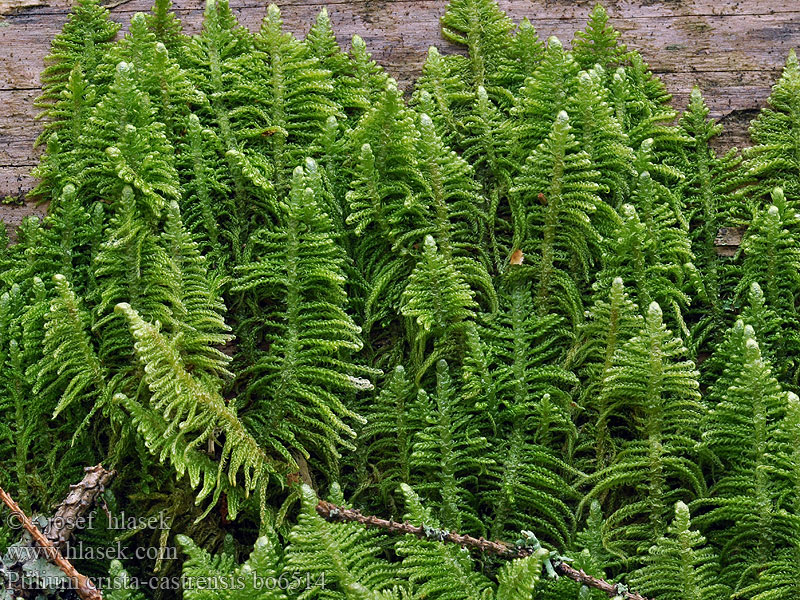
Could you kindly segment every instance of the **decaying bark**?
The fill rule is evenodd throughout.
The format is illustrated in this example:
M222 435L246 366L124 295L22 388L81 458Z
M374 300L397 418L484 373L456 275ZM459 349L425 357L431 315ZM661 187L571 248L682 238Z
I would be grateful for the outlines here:
M85 477L80 483L70 486L70 491L65 500L61 503L45 528L43 533L56 548L63 550L72 535L76 525L85 514L95 503L100 494L105 490L115 475L115 471L107 471L99 464L93 467L85 467Z
M416 526L409 523L383 519L372 515L366 516L357 510L345 508L326 501L320 501L316 508L318 514L329 521L354 522L369 527L376 527L392 533L410 534L420 538L452 543L471 549L493 554L507 558L522 558L534 553L529 547L513 545L503 541L492 541L429 527L424 525ZM582 570L575 569L563 561L554 561L553 569L558 574L588 587L602 591L612 598L620 597L626 600L649 600L638 593L629 591L624 587L587 574Z
M731 257L735 255L742 241L746 227L722 227L719 230L715 239L715 243L717 255L727 257Z
M102 595L89 578L79 573L71 563L62 556L61 552L65 547L76 527L115 475L115 471L107 471L100 465L85 468L85 475L80 483L70 486L70 491L42 532L36 526L7 492L0 488L0 499L19 520L24 529L29 533L37 545L37 549L51 562L60 568L73 584L76 592L82 600L102 600ZM18 567L20 575L16 583L22 582L22 563ZM36 557L38 553L31 553L31 558Z

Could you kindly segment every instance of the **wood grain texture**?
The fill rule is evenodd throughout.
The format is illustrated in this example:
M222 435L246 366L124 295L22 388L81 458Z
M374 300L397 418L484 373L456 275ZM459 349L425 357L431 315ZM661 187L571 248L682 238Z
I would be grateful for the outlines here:
M741 227L723 227L719 229L715 239L716 251L719 256L733 257L741 244L747 228L743 226Z
M790 49L800 42L800 1L787 0L613 0L604 2L615 27L623 33L623 41L640 52L674 95L675 108L684 108L692 85L700 85L714 117L721 119L726 128L720 147L748 145L747 125L765 101ZM0 196L17 196L31 187L32 179L27 174L38 158L31 145L39 131L32 102L38 92L40 71L51 40L66 20L72 0L0 0ZM326 5L340 41L346 47L355 32L362 36L375 57L407 90L419 72L428 47L436 44L444 53L458 50L440 37L439 18L445 10L446 0L278 0L287 29L303 37L318 11ZM543 38L555 34L568 43L576 30L582 29L595 0L499 0L501 6L516 22L527 16ZM266 11L266 1L229 0L241 23L255 31ZM172 0L187 32L196 33L201 28L203 0ZM133 13L149 10L152 0L112 0L112 18L125 26ZM0 206L0 219L8 222L29 209Z

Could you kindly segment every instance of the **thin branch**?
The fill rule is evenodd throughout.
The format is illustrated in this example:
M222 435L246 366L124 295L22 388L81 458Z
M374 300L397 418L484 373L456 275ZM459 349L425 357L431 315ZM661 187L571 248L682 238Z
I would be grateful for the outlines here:
M80 483L72 486L69 494L59 507L55 515L61 519L52 519L45 529L48 535L41 532L7 492L0 488L0 499L12 512L40 547L48 560L58 566L72 582L79 597L83 600L103 600L102 594L89 578L79 573L71 563L61 555L59 548L65 545L71 534L78 517L85 513L114 475L113 471L109 472L99 465L85 468L86 474Z
M410 534L423 539L452 543L474 550L478 550L511 559L526 557L534 552L530 548L516 546L503 541L493 541L429 527L424 525L416 526L405 521L401 522L383 519L372 515L366 516L357 510L345 508L325 501L319 501L316 507L317 514L330 521L347 522L355 522L368 527L376 527L392 533ZM604 580L587 574L582 570L578 570L562 561L554 561L553 568L556 573L581 584L604 592L611 598L621 597L625 600L650 600L637 593L629 591L622 585L610 583Z

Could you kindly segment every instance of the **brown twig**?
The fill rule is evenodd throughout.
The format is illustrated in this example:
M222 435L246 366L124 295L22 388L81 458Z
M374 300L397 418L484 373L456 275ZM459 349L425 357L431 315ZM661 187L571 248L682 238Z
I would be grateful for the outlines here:
M330 521L355 522L368 527L376 527L394 533L410 534L423 539L453 543L464 547L497 555L506 558L524 558L534 551L527 547L519 547L503 541L492 541L428 527L424 525L416 526L406 521L400 522L380 518L372 515L366 516L357 510L345 508L326 501L319 501L316 507L317 514ZM587 574L582 570L578 570L562 561L557 561L552 565L556 573L581 584L605 592L610 597L621 597L626 600L649 600L636 592L627 591L624 587Z
M86 474L80 483L70 486L70 492L67 497L59 506L53 518L49 522L43 534L6 491L0 488L0 499L19 520L22 525L40 547L48 560L58 566L72 582L79 597L83 600L102 600L102 594L89 578L79 573L69 561L63 557L60 551L66 544L81 516L86 512L113 477L115 472L103 469L101 465L85 468Z

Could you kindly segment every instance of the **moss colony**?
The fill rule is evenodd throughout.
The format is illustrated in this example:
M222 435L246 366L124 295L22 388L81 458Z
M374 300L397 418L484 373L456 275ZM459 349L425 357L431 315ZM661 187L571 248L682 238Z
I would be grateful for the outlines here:
M104 512L75 536L84 548L122 547L124 556L75 557L76 569L93 577L141 583L103 592L110 600L180 596L165 580L243 576L244 589L184 585L185 599L420 600L583 600L608 596L567 579L546 577L543 552L512 561L438 542L325 521L314 511L318 496L386 518L552 550L580 568L659 600L795 600L800 597L800 244L800 67L794 53L751 129L753 147L720 155L711 148L720 131L697 89L682 115L637 52L627 51L599 5L568 51L556 37L542 43L528 20L514 25L492 0L452 0L441 21L444 38L463 46L463 55L442 56L434 47L409 99L354 36L348 52L341 51L324 10L303 42L283 31L279 9L271 5L257 34L240 27L225 0L209 0L201 34L186 37L167 0L157 0L151 15L135 14L124 38L97 0L80 0L53 46L42 76L43 153L34 196L50 203L46 219L24 221L17 245L0 244L0 337L1 483L28 513L48 515L87 466L100 463L119 472L101 502L110 514L163 519L167 526L115 529ZM719 256L714 240L721 226L747 230L736 256ZM176 550L176 556L137 556L140 548ZM74 598L55 581L40 593ZM0 532L5 547L19 538L8 524ZM253 572L274 582L258 587Z

